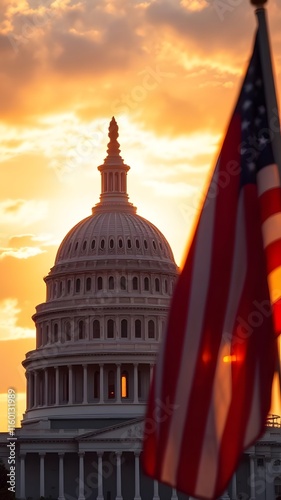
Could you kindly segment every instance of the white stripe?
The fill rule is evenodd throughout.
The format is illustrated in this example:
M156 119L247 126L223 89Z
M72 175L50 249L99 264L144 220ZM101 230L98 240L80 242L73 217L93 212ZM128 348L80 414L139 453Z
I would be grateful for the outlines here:
M280 186L279 172L276 164L273 164L268 166L261 169L257 174L257 182L258 196L260 196L265 192L269 190Z
M262 225L263 244L265 249L270 243L271 243L280 239L281 239L281 213L279 212L269 217L265 221Z
M244 439L244 448L246 448L250 445L253 440L257 435L260 429L261 422L260 401L260 386L261 388L260 379L260 374L259 367L257 364L255 375L253 392L253 396L251 404L251 409L248 421Z
M176 486L176 476L180 458L179 450L181 449L182 435L184 431L186 413L193 384L194 372L200 344L202 327L207 295L209 287L209 281L212 257L212 249L213 231L216 203L216 196L206 200L208 204L203 210L198 228L192 277L191 280L191 289L189 307L187 317L187 321L176 393L174 402L178 407L171 420L165 455L163 461L162 480Z
M229 294L223 330L223 334L217 360L216 371L213 384L213 392L206 427L196 485L196 494L199 496L208 496L214 492L218 469L218 458L220 450L221 439L224 431L232 398L232 373L231 362L225 362L225 356L230 356L231 350L231 345L240 340L232 336L233 330L237 314L238 307L242 292L246 276L247 266L247 255L243 196L240 196L238 206L232 271L231 276Z

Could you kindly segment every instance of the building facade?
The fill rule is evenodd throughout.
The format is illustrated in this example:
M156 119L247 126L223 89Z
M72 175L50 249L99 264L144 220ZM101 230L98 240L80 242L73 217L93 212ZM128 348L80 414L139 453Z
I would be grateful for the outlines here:
M161 232L152 224L138 215L127 194L127 174L130 167L125 164L120 154L117 123L113 117L110 123L107 155L103 164L98 167L101 175L101 195L90 216L78 223L66 236L59 247L54 265L45 279L47 292L45 302L37 306L34 320L36 327L36 349L26 354L23 364L26 371L27 387L27 405L21 428L17 430L17 465L16 496L21 500L36 500L40 498L64 500L185 500L186 496L143 475L141 467L142 438L145 408L152 372L164 328L170 300L178 271L170 246ZM274 500L281 491L281 433L280 420L273 419L263 438L245 454L239 468L223 498L230 499Z

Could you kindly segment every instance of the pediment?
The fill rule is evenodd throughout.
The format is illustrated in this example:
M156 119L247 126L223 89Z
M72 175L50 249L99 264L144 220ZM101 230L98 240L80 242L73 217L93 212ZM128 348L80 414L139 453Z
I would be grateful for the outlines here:
M114 440L123 441L138 441L143 439L144 418L138 418L136 419L130 420L124 423L120 423L112 426L85 433L76 438L78 440L83 442L87 441L91 442L96 441L110 441Z

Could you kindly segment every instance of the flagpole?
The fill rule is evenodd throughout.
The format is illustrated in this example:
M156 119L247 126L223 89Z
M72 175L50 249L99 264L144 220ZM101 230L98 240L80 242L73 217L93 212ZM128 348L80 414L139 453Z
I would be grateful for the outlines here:
M257 7L255 12L258 20L259 32L259 42L262 70L264 79L265 95L267 106L268 119L271 135L272 133L272 146L275 160L278 167L280 179L281 179L281 145L280 126L278 108L275 88L272 64L270 45L268 34L266 16L266 11L264 7L267 0L251 0L252 4Z
M251 0L251 2L256 8L255 12L258 20L259 32L259 44L263 77L265 90L265 98L267 105L268 120L270 131L272 135L272 147L275 160L278 168L280 181L281 179L281 143L280 128L279 115L276 95L272 65L270 45L267 27L266 12L264 6L267 2L267 0ZM279 380L280 390L281 388L281 361L278 338L277 340L277 351L278 355L277 364L277 372Z

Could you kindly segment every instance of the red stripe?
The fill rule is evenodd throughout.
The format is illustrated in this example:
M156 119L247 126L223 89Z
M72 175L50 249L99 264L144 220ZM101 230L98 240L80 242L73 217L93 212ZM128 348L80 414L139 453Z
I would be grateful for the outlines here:
M174 404L175 397L182 352L182 347L184 339L186 321L187 307L189 300L191 277L193 266L194 251L196 238L194 239L188 255L189 266L185 266L177 281L171 303L168 320L168 331L164 348L163 373L160 374L161 378L162 386L161 402L167 402L167 397L170 405ZM160 480L161 478L161 472L168 435L169 427L171 416L169 412L161 417L159 414L159 403L155 402L155 377L154 375L153 390L150 394L146 420L152 425L154 421L154 429L157 429L159 433L158 440L155 433L147 429L145 430L144 449L143 457L144 465L144 469L147 474L152 475ZM159 369L156 364L156 370Z
M220 346L231 274L235 231L235 223L239 193L240 181L239 176L234 176L224 188L219 188L216 200L216 209L213 239L212 260L212 265L201 339L202 348L199 352L194 375L194 384L191 391L189 406L190 410L187 415L180 453L181 457L178 470L177 482L179 489L186 487L187 481L191 492L195 488L207 417L212 393L214 376L217 362L217 354ZM239 159L239 153L235 145L239 143L240 121L239 117L234 117L232 122L222 150L220 164L220 173L228 173L228 158ZM186 470L190 471L187 479ZM232 138L237 136L237 142ZM192 335L192 331L187 333ZM233 201L230 205L229 200Z
M281 334L281 299L278 300L278 301L273 304L273 308L274 314L273 318L274 320L274 328L277 335L277 336Z
M254 304L261 304L269 301L268 287L266 278L265 259L260 225L256 215L258 204L255 185L247 185L244 189L244 196L247 258L247 271L245 283L237 313L236 329L233 333L232 344L232 351L240 362L232 363L232 398L224 433L221 442L219 464L219 477L217 478L216 491L222 493L231 470L236 469L243 447L248 420L251 409L251 399L249 395L253 395L254 390L256 367L261 367L260 379L263 386L261 403L262 421L259 433L263 432L267 414L270 406L270 396L274 365L272 361L274 357L274 350L272 316L267 313L263 315ZM248 327L248 331L242 333L240 317ZM258 436L256 434L252 436L252 441L256 440Z
M259 197L260 203L261 222L263 223L265 221L271 216L277 213L281 213L281 188L277 187L266 191ZM257 209L258 211L258 206Z
M270 273L281 265L281 240L276 240L268 245L265 249L266 258L267 264L267 271L268 275ZM281 288L281 283L280 286Z

